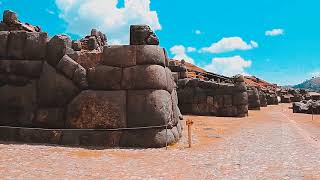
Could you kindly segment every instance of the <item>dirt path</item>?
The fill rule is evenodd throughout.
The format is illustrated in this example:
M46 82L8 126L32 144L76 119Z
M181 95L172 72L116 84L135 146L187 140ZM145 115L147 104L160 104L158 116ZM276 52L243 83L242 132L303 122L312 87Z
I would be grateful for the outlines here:
M91 150L80 148L59 147L38 145L12 144L0 144L0 170L1 178L10 179L32 179L37 178L60 179L70 178L75 179L182 179L320 179L320 149L319 144L320 116L311 121L310 115L293 115L286 105L281 106L271 106L260 111L250 111L250 116L244 119L191 116L185 116L195 120L193 140L195 144L192 149L188 149L185 138L178 144L166 149L119 149Z

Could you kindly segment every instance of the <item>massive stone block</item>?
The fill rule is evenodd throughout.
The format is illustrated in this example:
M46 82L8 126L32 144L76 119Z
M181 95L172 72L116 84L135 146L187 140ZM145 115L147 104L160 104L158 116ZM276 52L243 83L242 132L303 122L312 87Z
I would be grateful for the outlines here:
M136 130L124 132L121 138L120 142L120 146L127 147L138 147L155 148L164 147L166 144L169 145L175 142L176 142L175 136L174 135L171 130L171 129L148 129L144 130Z
M177 88L176 84L174 80L174 78L170 69L166 67L165 69L166 71L167 89L170 93L175 89Z
M55 144L59 144L60 142L62 132L57 130L52 130L52 131L37 129L38 130L32 129L20 129L18 132L17 139L20 141L30 143L38 143Z
M24 49L24 57L25 59L36 60L44 60L44 59L46 55L46 47L48 39L48 37L47 33L41 32L29 32L27 33L26 34L26 39Z
M139 65L158 64L157 65L165 66L166 57L165 56L163 49L158 46L152 45L139 45L137 46L136 47L137 50L136 55L136 63Z
M32 126L32 121L35 115L36 101L36 84L33 80L33 82L26 85L22 87L12 86L7 85L0 88L0 125L25 126Z
M166 72L164 67L157 65L138 65L140 66L136 66L125 68L123 69L122 88L127 89L167 89L167 85Z
M78 63L87 70L90 68L94 67L98 65L102 58L102 52L94 50L95 51L75 51L71 53L68 54L68 56L72 58L72 59Z
M50 39L50 40L47 45L46 53L47 55L46 59L49 64L55 67L59 62L64 55L66 54L70 54L72 51L71 47L71 43L72 43L70 39L67 35L57 35Z
M130 28L130 45L159 45L159 40L156 35L151 29L148 25L131 25Z
M247 92L241 92L243 93L238 93L234 95L233 96L233 104L236 105L247 105L248 103L248 97Z
M94 132L90 131L64 131L62 132L61 143L62 145L66 145L71 146L69 145L78 146L93 146L98 147L96 146L103 147L118 147L119 145L120 140L122 132L116 131L105 131L107 132L99 131Z
M48 128L64 128L65 123L64 118L64 112L65 112L64 108L39 108L36 113L36 114L35 118L33 122L34 126L39 127Z
M64 55L57 65L56 68L64 74L70 79L73 79L74 73L77 68L80 65L72 59L67 55Z
M102 65L98 65L98 66L89 69L88 73L88 77L89 87L92 89L101 90L105 90L120 89L121 85L122 73L122 68L107 66Z
M68 106L66 122L67 126L71 128L117 128L126 127L126 91L99 91L87 90L81 92Z
M7 84L10 85L17 86L22 87L20 86L25 86L30 83L31 83L31 79L25 76L21 76L13 74L8 74L7 77Z
M84 68L80 65L78 65L74 73L73 78L74 83L78 85L81 89L87 89L88 87L87 72L85 68Z
M1 60L0 63L0 72L5 73L9 73L22 76L26 76L30 78L39 78L40 75L42 71L42 67L43 63L40 61L19 60L18 60Z
M101 64L111 66L122 67L126 67L135 66L136 64L136 46L122 45L114 45L110 46L104 46L103 55L102 59Z
M172 109L172 104L171 95L167 91L163 90L139 90L135 91L133 90L129 90L127 100L128 98L127 107L127 117L128 127L154 126L163 125L168 124L171 120L173 114Z
M73 82L57 72L56 71L52 66L46 63L44 63L42 75L40 77L38 87L38 100L40 105L51 107L60 107L65 105L71 101L79 92L80 90L73 83Z
M7 56L7 47L9 32L7 31L0 31L0 59L8 57Z
M254 87L250 87L252 88L248 89L247 94L248 92L248 101L249 109L252 110L260 110L260 99L258 90Z
M26 32L24 31L11 31L8 38L8 52L7 56L11 59L24 59L24 50L26 38Z

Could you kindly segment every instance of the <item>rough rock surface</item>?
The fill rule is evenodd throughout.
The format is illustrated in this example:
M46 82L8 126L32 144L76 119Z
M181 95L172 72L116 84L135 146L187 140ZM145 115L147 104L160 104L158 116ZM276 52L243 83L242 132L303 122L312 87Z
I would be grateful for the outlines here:
M68 106L66 122L68 127L73 128L89 128L93 129L106 128L117 128L126 127L126 91L99 91L87 90L81 92Z

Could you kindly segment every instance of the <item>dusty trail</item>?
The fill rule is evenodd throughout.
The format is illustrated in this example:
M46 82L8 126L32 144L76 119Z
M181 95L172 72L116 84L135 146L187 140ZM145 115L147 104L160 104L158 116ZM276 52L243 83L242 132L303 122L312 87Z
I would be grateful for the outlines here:
M68 178L95 179L148 179L152 178L159 179L320 179L320 149L319 145L320 131L320 116L311 122L310 115L293 115L286 104L282 106L271 106L260 111L250 111L250 116L244 119L191 116L186 117L195 120L193 139L195 143L192 149L188 149L185 138L179 144L172 146L167 150L163 149L120 149L90 150L86 149L37 145L14 144L0 143L0 170L1 178L8 179L12 178L29 179L40 178L59 179Z

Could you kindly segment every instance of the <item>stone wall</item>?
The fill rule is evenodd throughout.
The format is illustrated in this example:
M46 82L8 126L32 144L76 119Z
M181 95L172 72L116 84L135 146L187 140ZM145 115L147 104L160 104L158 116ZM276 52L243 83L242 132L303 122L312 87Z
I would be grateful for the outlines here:
M135 45L118 45L108 46L90 37L72 43L68 36L58 35L50 39L45 32L29 32L28 31L0 31L0 117L0 126L22 127L22 129L8 129L9 133L1 134L1 139L74 145L132 146L147 147L161 147L178 141L181 136L181 126L180 122L182 118L178 105L176 86L170 71L167 67L168 59L163 48L141 41ZM106 41L106 37L100 33L90 33L98 39ZM131 32L131 39L139 40L136 31L132 27ZM150 34L150 28L146 26L134 26L139 27L140 35L145 27ZM131 128L149 127L154 126L159 128L127 130ZM97 42L97 46L88 46L88 41ZM52 129L53 130L31 129L23 129L23 127ZM152 44L154 44L155 35L152 33ZM100 129L111 129L108 131L94 131ZM79 129L94 129L92 130L79 131Z
M248 106L249 110L260 110L261 105L260 100L260 95L258 89L255 87L247 87L248 99Z
M203 115L225 116L232 117L243 117L247 115L248 111L248 96L246 91L246 87L242 76L238 76L234 78L234 83L221 83L196 79L178 79L178 87L179 107L182 113L188 114Z

